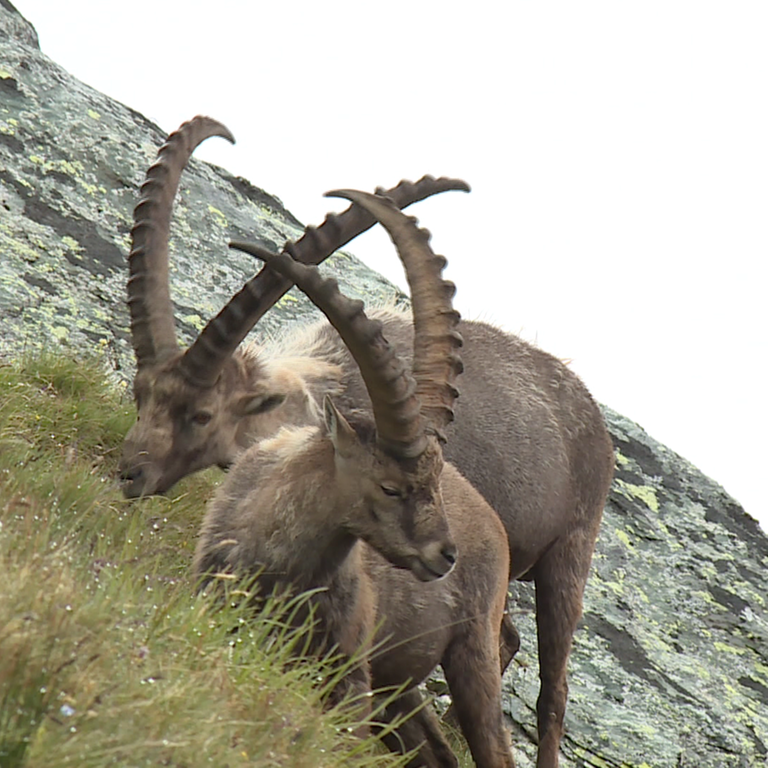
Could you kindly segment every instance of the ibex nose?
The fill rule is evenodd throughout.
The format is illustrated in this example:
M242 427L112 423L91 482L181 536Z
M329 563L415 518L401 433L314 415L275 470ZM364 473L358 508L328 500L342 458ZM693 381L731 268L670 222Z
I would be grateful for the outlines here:
M143 476L143 468L140 466L133 466L119 470L119 476L120 484L124 495L128 498L135 498L142 495L144 489Z
M451 568L455 565L457 556L457 547L451 543L444 546L441 552L442 556Z
M435 542L421 550L420 558L421 564L425 569L425 572L418 577L426 581L436 579L446 576L453 568L456 562L457 556L457 549L453 542Z
M120 471L120 480L124 482L132 482L140 478L144 470L139 466L137 467L131 467Z

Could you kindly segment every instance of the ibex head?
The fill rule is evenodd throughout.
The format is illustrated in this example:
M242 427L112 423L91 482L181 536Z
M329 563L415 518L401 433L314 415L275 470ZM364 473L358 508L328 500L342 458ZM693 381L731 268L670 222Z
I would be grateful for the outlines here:
M119 469L125 495L131 497L163 493L186 475L210 465L229 466L237 454L255 439L273 434L281 424L307 424L307 410L314 407L300 379L285 371L273 371L257 354L238 351L238 346L258 320L290 287L292 283L265 269L250 280L208 324L189 348L182 351L177 341L169 287L168 240L173 202L180 176L197 144L214 134L235 141L226 127L209 117L196 117L170 135L147 174L134 214L133 245L129 258L128 302L131 316L131 334L138 367L133 388L139 418L126 437ZM364 209L353 205L340 215L329 215L319 228L310 228L298 242L286 246L298 261L319 263L376 221ZM414 184L403 182L385 193L404 206L443 190L468 188L462 181L427 177Z
M125 495L132 497L164 492L186 475L212 465L228 466L242 446L242 430L247 426L247 417L262 416L261 425L267 435L273 433L280 425L270 423L269 414L284 403L287 389L282 388L268 376L257 377L258 361L245 355L234 355L227 360L213 386L205 387L194 385L180 373L182 355L176 354L162 364L139 368L134 381L134 395L139 417L125 438L120 468ZM290 402L289 407L300 407L300 403ZM300 393L292 392L294 401Z
M407 368L383 336L381 323L367 318L361 301L352 301L341 294L335 280L322 278L316 267L299 264L286 253L273 255L256 247L248 249L294 283L315 303L338 331L358 365L371 400L375 422L372 426L369 417L351 425L338 411L329 396L324 399L325 424L334 452L336 493L340 499L350 499L343 527L355 536L364 540L396 566L407 568L423 581L439 578L452 569L457 553L449 531L440 490L443 462L441 445L442 430L453 418L453 402L458 394L453 382L463 367L456 352L462 343L456 327L460 318L450 302L456 288L440 276L446 260L430 251L428 231L419 229L387 199L351 190L330 193L347 198L371 212L390 233L405 267L411 289L415 331L412 373Z
M209 118L199 117L187 123L169 137L159 151L157 161L150 167L134 212L133 245L129 258L128 302L131 315L131 334L138 364L133 389L139 418L126 437L119 469L125 494L130 497L164 492L185 475L213 464L227 466L236 454L245 417L267 413L282 404L286 398L268 375L260 375L258 359L233 353L242 330L234 328L234 336L224 324L210 324L186 352L178 348L168 280L168 240L172 207L181 172L198 144L214 134L235 142L228 128ZM242 312L242 301L229 314Z
M363 422L353 427L337 409L330 397L325 397L325 427L333 445L338 491L342 497L354 500L344 527L357 538L364 540L394 565L411 571L423 582L444 576L452 567L456 558L456 550L444 515L440 479L443 467L442 452L435 438L429 436L421 454L415 458L394 457L377 445L369 423Z

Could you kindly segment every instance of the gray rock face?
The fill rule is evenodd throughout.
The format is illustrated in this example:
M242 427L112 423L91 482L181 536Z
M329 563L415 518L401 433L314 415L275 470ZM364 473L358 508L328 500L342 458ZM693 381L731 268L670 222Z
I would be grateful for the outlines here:
M720 487L624 417L604 409L617 452L617 475L607 507L585 601L585 613L572 656L563 766L762 766L768 764L768 537ZM0 316L3 328L0 353L13 355L24 349L62 346L75 351L101 349L119 379L129 381L133 368L124 295L131 214L141 180L165 136L141 115L78 82L40 52L36 33L7 0L0 0ZM193 160L182 180L171 238L172 287L180 337L185 344L255 270L248 256L227 249L229 239L251 239L274 248L299 235L302 227L276 198L218 168ZM535 703L539 688L531 585L516 584L511 587L523 646L505 680L505 706L514 725L517 763L524 768L535 761ZM396 289L348 254L338 253L328 265L347 292L370 301L396 294ZM259 333L277 333L281 326L314 313L301 294L291 292L265 317Z
M768 538L731 497L684 459L651 438L639 426L606 408L604 412L617 452L616 476L606 509L585 599L584 615L572 655L566 737L563 748L572 766L763 766L768 764L768 613L767 609ZM507 675L508 707L527 734L535 733L535 705L538 685L534 638L533 592L528 584L515 584L516 608L527 612L516 620L524 642L515 671Z
M0 251L0 316L4 320L0 352L60 344L75 350L104 347L115 370L130 378L133 370L133 355L128 338L128 314L125 302L126 258L137 189L165 137L159 128L134 111L79 82L39 51L35 30L5 1L0 7L0 210ZM303 227L276 198L216 167L193 160L181 179L170 246L173 291L179 335L187 344L256 269L252 257L226 248L230 239L248 239L274 249L301 234ZM395 288L351 256L341 252L330 258L329 270L338 272L340 283L356 297L397 293ZM284 321L318 313L298 291L283 297L278 312L265 316L258 333L274 332Z

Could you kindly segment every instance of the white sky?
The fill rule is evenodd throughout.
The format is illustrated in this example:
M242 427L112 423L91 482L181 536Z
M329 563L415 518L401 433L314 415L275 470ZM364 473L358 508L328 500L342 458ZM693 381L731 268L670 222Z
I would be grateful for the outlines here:
M766 264L768 245L768 8L765 2L521 2L388 0L384 2L217 1L12 0L38 30L43 51L82 80L148 116L168 132L199 112L227 123L239 141L235 147L211 139L197 153L278 196L302 222L319 224L326 212L345 205L321 196L330 188L387 186L428 173L463 177L474 187L470 196L452 192L412 208L450 263L448 274L458 285L457 306L465 317L491 320L569 360L598 399L631 418L725 486L768 531L768 507L764 493L768 412L764 402L766 355ZM371 231L349 247L363 260L399 284L405 284L397 257L383 235Z

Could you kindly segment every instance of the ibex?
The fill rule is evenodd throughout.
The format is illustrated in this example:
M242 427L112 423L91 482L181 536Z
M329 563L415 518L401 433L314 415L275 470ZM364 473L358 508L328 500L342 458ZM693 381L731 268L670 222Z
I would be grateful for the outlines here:
M321 412L322 393L332 388L342 372L334 362L307 353L289 360L273 360L268 350L237 348L264 312L289 290L292 284L272 271L261 271L211 320L188 349L182 351L177 341L169 285L168 244L172 205L181 174L197 144L214 135L235 141L226 127L208 117L196 117L171 134L148 171L134 215L129 263L128 298L131 334L137 366L133 389L139 418L126 437L119 469L124 492L128 498L165 492L186 475L212 465L229 466L239 452L259 438L273 434L282 423L306 424L310 411L314 420ZM320 262L374 223L374 218L355 205L340 215L329 215L319 228L310 228L290 250L299 261L306 261L301 254L311 251ZM463 181L426 177L414 184L403 182L384 193L402 207L442 191L467 188Z
M172 200L180 173L197 143L210 134L230 135L222 125L199 117L170 137L150 171L135 213L129 297L138 370L133 388L140 418L127 436L121 466L126 496L164 492L182 476L211 464L227 465L252 441L275 434L279 426L308 426L322 423L324 393L331 392L342 412L370 408L360 372L331 326L323 322L292 336L287 361L279 351L261 350L241 354L234 350L255 323L288 288L291 282L264 268L225 307L185 353L178 351L168 285L167 242ZM541 687L538 705L539 768L557 768L567 694L566 669L573 633L581 614L583 592L613 468L613 449L599 409L578 377L557 359L522 340L484 323L462 321L464 373L456 424L449 426L445 455L484 497L501 518L508 535L512 579L535 580ZM300 262L318 264L375 220L355 204L283 249ZM382 312L386 338L404 359L409 360L414 328L406 314ZM461 182L428 179L385 192L399 206L442 189L467 189ZM508 625L507 658L517 649L517 639ZM258 256L260 249L238 244Z
M195 573L209 579L219 573L257 576L257 583L269 592L277 584L289 584L301 591L325 588L315 602L319 647L335 649L352 658L373 636L383 647L349 673L340 689L369 704L368 693L386 686L408 685L407 692L386 708L385 721L412 711L421 702L417 686L440 663L443 667L461 727L478 768L514 766L503 723L498 639L505 605L510 561L502 524L488 504L452 466L443 464L439 436L453 417L454 381L461 368L457 314L452 308L453 285L440 279L445 260L431 252L427 233L384 199L351 191L338 192L370 211L388 230L405 265L412 291L415 328L412 376L384 338L381 323L366 318L362 302L344 298L334 281L321 277L316 267L298 264L286 253L269 258L269 264L296 284L323 311L344 340L360 370L372 403L375 430L367 416L348 422L326 394L322 426L288 428L248 449L235 463L207 510L195 558ZM421 747L412 764L427 768L458 765L430 709L423 708L386 742L395 750Z

